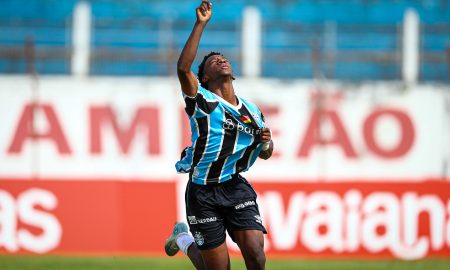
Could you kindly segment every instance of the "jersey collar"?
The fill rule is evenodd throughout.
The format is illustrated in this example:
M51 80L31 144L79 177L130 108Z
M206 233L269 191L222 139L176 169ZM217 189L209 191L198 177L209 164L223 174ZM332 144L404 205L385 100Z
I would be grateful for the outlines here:
M241 108L243 103L241 99L236 95L235 95L238 101L238 105L235 106L216 94L212 92L210 93L213 93L217 98L217 99L229 108L233 110L236 113L240 115L239 109Z

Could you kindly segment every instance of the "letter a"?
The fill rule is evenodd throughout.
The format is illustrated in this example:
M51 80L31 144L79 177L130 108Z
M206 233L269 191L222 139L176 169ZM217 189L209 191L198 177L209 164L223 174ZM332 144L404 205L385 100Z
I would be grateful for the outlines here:
M54 142L60 154L68 154L72 153L70 149L52 105L46 104L35 104L31 103L26 105L24 109L18 124L11 144L7 152L11 154L16 154L20 153L26 140L30 139L34 140L41 139L47 139ZM34 114L38 109L43 111L49 127L46 133L38 134L34 127Z
M335 111L320 110L316 109L312 113L303 141L298 153L298 156L303 157L307 157L315 144L325 145L330 144L335 144L341 146L346 156L352 158L356 158L357 156L356 152L351 144L347 134L343 125L338 115ZM334 137L330 139L324 139L321 130L321 125L325 119L328 119L335 132Z

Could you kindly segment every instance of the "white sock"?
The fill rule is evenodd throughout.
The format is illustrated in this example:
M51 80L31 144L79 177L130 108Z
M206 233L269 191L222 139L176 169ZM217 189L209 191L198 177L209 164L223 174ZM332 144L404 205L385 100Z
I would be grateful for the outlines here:
M194 238L189 234L187 232L183 232L179 234L176 239L177 246L178 246L180 250L187 255L187 252L190 245L194 242Z

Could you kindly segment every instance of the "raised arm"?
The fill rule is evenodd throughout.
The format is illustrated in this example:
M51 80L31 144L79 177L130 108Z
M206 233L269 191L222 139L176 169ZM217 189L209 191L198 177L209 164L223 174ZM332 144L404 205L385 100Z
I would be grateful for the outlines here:
M177 67L177 72L178 76L181 86L182 91L189 96L195 96L197 92L198 85L198 81L195 74L192 72L191 67L194 60L196 56L201 36L205 27L207 23L211 17L212 13L212 4L208 1L203 0L201 4L196 10L197 19L193 29L184 47L178 60Z

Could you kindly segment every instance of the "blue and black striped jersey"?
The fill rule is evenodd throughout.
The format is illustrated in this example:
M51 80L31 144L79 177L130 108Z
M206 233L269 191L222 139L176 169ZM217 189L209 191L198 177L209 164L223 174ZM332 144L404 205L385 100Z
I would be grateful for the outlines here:
M263 116L257 106L237 96L238 105L234 106L215 94L199 86L196 97L190 97L183 94L186 105L185 110L189 117L192 136L191 137L192 145L184 150L181 158L176 165L177 171L181 173L192 173L192 182L203 185L221 183L231 179L232 175L248 170L253 164L261 151L261 145L260 138L261 128L265 127Z

